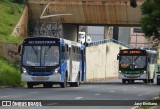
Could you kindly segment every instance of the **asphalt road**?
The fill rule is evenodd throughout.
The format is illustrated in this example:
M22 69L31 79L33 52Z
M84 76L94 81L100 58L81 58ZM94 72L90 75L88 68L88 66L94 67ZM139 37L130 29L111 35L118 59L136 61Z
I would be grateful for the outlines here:
M110 100L110 102L115 102L111 100L113 100L126 101L126 103L130 100L147 100L159 96L160 92L160 87L155 84L144 84L144 83L140 81L136 81L136 83L134 84L122 84L121 81L116 79L117 80L111 80L100 82L85 84L83 84L79 87L72 87L60 88L59 85L56 85L51 88L36 87L32 89L25 88L1 88L0 91L0 100L74 100L72 101L81 100ZM129 109L133 107L134 106L108 106L110 107L102 106L92 106L92 103L91 106L84 107L82 108L85 109L112 109ZM76 108L73 106L56 106L50 107L49 105L48 107L44 107L42 108L49 109L53 108L60 109L69 109ZM42 107L32 107L30 108L37 109L41 109ZM3 108L9 109L9 107L0 107L0 109ZM83 106L78 106L77 109L81 109L82 107ZM15 109L22 108L20 107L15 107ZM23 107L23 108L28 109L28 107ZM53 105L55 104L50 104Z

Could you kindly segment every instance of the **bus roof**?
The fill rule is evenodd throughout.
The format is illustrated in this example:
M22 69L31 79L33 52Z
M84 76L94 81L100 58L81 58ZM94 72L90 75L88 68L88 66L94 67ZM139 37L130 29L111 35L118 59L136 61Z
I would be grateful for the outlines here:
M147 53L157 54L158 52L154 50L146 50Z

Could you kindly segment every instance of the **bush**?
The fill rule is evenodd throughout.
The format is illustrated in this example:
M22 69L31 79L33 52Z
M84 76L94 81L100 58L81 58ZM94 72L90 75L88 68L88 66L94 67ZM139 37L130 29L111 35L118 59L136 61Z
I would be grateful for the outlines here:
M5 86L20 86L21 84L20 75L19 64L18 62L14 63L10 62L1 56L0 57L0 85Z
M8 7L7 12L10 14L14 15L15 13L15 9L12 7Z

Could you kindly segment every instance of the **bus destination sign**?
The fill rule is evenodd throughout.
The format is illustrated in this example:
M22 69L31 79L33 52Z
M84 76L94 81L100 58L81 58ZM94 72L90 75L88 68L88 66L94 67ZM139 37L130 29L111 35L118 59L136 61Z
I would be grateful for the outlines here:
M50 44L48 45L56 44L56 41L28 41L28 45L29 44L33 45L31 44L35 45L33 44L39 45L43 45L48 44L46 45Z
M143 52L144 51L136 50L132 50L128 51L130 50L126 50L122 51L122 54L142 54Z

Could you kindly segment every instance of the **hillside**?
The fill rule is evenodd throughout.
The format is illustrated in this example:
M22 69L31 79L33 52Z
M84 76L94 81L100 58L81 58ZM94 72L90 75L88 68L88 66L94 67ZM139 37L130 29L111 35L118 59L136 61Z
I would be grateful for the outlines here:
M19 20L23 11L25 5L24 4L24 3L19 4L14 2L12 2L16 0L0 0L0 42L8 42L21 43L22 41L23 40L19 37L10 36ZM19 86L21 85L20 78L19 62L9 62L12 60L6 60L8 59L4 58L5 56L1 55L4 53L0 54L0 86ZM0 49L2 50L3 47ZM1 44L3 45L3 43ZM12 48L11 50L13 50Z
M23 11L24 5L24 3L20 4L12 2L10 2L15 0L0 0L0 42L19 42L20 40L19 38L11 37L9 37L14 29L18 21L19 20L21 15Z

